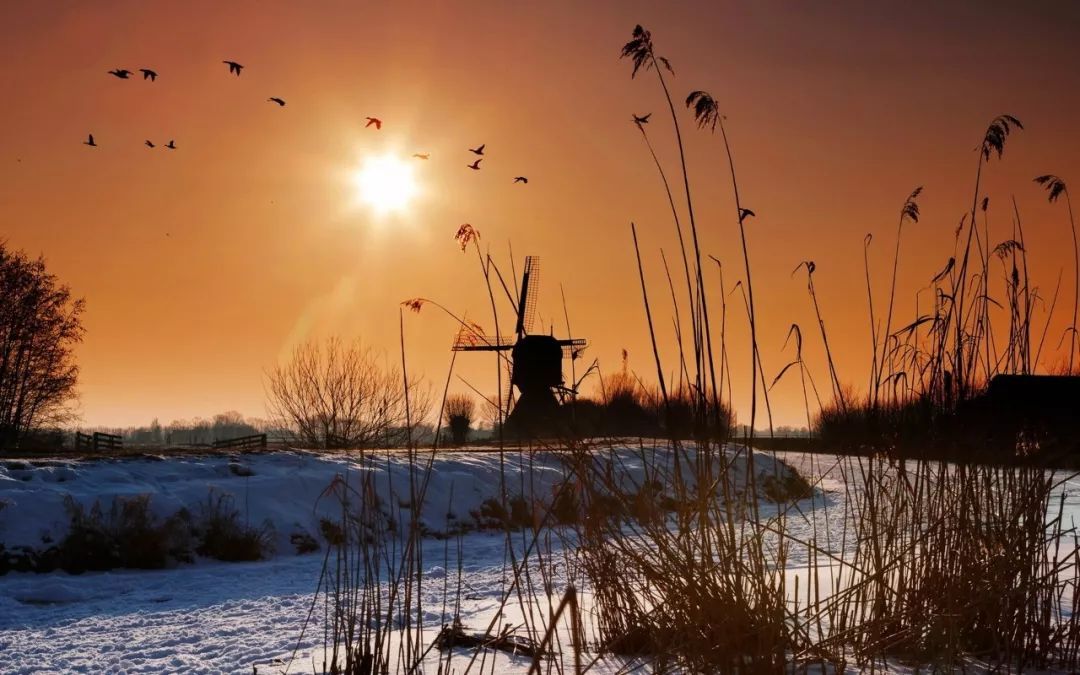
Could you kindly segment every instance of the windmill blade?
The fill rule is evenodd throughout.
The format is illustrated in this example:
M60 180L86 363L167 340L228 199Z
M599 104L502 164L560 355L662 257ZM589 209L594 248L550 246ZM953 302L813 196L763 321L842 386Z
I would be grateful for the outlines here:
M452 347L452 351L457 351L461 352L468 351L492 351L496 352L509 351L512 349L512 345L484 345L466 346L468 345L458 346L456 345Z
M492 336L484 335L471 331L462 330L456 334L452 345L452 351L504 351L512 349L516 338L509 336Z
M516 329L518 336L522 336L531 333L535 317L539 283L539 258L535 256L527 256L523 273L518 310Z
M513 293L511 293L510 289L507 285L497 265L490 261L490 255L489 258L490 268L495 272L496 276L508 299L516 316L518 312L517 292L516 283L516 279L513 279L515 283L515 288Z
M513 388L512 381L512 369L508 364L506 368L506 373L503 379L502 390L500 393L500 403L503 407L504 414L508 415L514 406Z
M558 341L562 349L562 354L563 358L575 359L580 357L582 352L589 346L585 339L575 338L577 339L566 339Z

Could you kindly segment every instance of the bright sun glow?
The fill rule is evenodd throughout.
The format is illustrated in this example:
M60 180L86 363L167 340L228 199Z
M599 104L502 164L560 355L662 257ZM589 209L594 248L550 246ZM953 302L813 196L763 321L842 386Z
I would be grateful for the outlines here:
M404 211L418 190L412 165L389 154L379 156L367 157L354 178L360 200L367 204L378 214L385 214Z

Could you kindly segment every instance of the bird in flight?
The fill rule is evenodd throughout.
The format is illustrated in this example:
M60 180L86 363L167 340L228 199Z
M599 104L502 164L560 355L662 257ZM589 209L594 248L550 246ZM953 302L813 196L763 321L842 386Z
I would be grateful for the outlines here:
M475 160L472 164L467 165L468 168L475 170L479 170L480 168L479 164L483 160L481 159L483 158Z
M244 66L234 61L226 60L222 62L227 65L228 65L230 73L235 73L235 75L239 76Z
M169 149L176 149L176 148L174 140L170 140L168 144L167 143L165 147Z
M523 176L518 176L514 178L513 182L516 183L522 183L527 184L528 182L528 178Z
M144 80L148 79L152 82L156 80L157 75L156 71L151 69L143 68L139 70L143 75Z
M146 146L150 148L154 148L155 146L155 144L149 140L146 140L145 143Z
M82 143L91 147L97 147L97 145L94 138L92 134L88 134L88 140Z
M374 125L378 131L379 129L380 131L382 122L381 119L372 117L366 117L367 123L364 128Z
M273 102L277 104L283 108L286 104L284 100L278 97L271 97L266 100L269 102Z
M639 125L648 123L652 113L649 113L642 116L635 115L637 114L632 115L634 123Z
M131 71L124 69L117 69L108 71L108 73L120 79L128 79L131 74Z
M484 155L484 149L486 144L482 144L476 148L470 148L469 151L477 155Z
M424 160L428 160L430 157L430 153L415 153L412 155L415 159L416 158Z

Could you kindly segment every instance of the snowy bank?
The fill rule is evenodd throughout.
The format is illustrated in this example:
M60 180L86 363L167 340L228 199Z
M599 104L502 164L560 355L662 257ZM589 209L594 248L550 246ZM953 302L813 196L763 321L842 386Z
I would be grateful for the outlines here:
M501 503L500 485L506 483L507 498L531 505L533 512L545 512L567 481L577 480L572 453L541 450L528 452L473 450L437 453L418 451L412 464L406 451L378 451L363 457L291 451L236 455L207 455L98 459L0 460L0 552L9 557L45 551L61 544L71 528L73 505L89 513L95 503L107 514L115 499L147 498L152 517L162 522L182 511L196 514L213 499L227 498L241 521L263 529L271 540L271 548L281 554L297 550L298 542L319 543L322 521L340 519L342 505L325 491L335 480L358 488L366 478L381 512L391 526L411 522L412 490L421 490L426 466L432 464L423 499L416 515L423 532L434 536L501 526L491 511ZM672 474L673 454L667 447L639 447L597 448L584 455L604 471L614 471L629 492L649 481ZM795 476L794 471L768 453L755 453L754 464L759 484ZM745 455L728 447L735 485L746 485ZM692 483L691 452L680 454L685 482Z

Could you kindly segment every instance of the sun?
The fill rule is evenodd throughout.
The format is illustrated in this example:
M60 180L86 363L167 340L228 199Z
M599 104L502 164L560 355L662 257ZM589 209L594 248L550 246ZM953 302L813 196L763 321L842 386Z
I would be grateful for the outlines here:
M411 165L390 154L366 157L354 178L358 198L378 214L383 215L405 211L418 191L413 169Z

